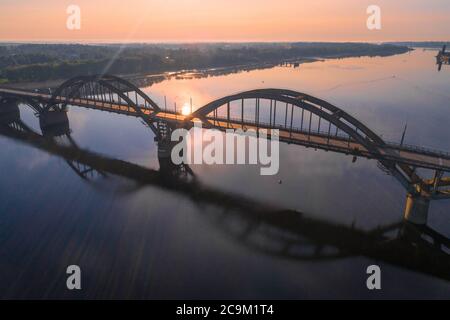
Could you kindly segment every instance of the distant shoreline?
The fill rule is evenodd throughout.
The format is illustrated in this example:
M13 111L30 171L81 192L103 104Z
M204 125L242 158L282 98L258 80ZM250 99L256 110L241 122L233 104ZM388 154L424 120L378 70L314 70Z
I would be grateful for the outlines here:
M328 60L364 57L376 57L381 55L341 55L337 56L333 56L310 58L301 58L286 60L275 62L268 62L253 64L244 64L222 67L215 67L199 69L190 69L169 71L161 73L143 73L121 74L115 74L118 76L134 83L139 87L144 87L173 78L200 78L208 76L213 76L226 75L239 72L256 70L261 69L267 69L282 65L286 63L297 63L301 64L310 63ZM55 80L50 80L35 82L20 82L6 83L5 86L13 88L32 89L39 89L56 88L68 79L53 79ZM383 56L391 56L399 54L403 54L410 51L392 54Z
M175 68L158 72L132 72L126 73L106 72L120 76L129 80L141 87L147 86L172 78L181 77L185 78L186 74L192 77L199 77L220 75L252 70L269 68L288 63L295 64L293 63L301 64L315 62L327 59L339 59L357 57L362 57L391 56L406 53L415 49L407 47L388 46L386 49L382 47L374 47L377 49L370 52L364 52L364 50L356 50L356 52L324 53L308 57L297 57L274 59L269 59L254 63L239 63L227 65L221 65L199 68ZM15 88L32 89L55 88L70 77L75 76L77 71L72 76L63 78L32 81L16 81L0 84L2 86ZM331 52L333 48L327 50ZM78 74L83 74L81 70ZM281 51L285 49L278 49Z

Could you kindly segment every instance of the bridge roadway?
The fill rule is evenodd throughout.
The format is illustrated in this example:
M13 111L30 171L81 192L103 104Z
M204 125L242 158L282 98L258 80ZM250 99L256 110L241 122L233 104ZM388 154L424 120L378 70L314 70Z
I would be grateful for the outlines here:
M361 157L388 160L398 163L410 165L415 167L441 171L450 172L450 153L413 146L390 143L378 147L380 154L374 154L358 142L345 137L321 132L310 132L293 128L289 130L282 127L271 126L267 124L250 122L246 120L215 118L209 116L205 119L209 122L203 125L223 130L233 129L255 130L266 129L269 137L273 129L279 129L279 141L309 147L348 154ZM189 119L185 116L171 111L154 112L145 107L138 107L141 114L132 107L126 104L111 103L84 98L75 98L57 97L56 102L69 104L92 109L106 111L136 117L147 117L170 122L192 126L194 121L199 119ZM45 103L49 102L52 96L48 94L8 88L0 88L0 95L26 98L30 98ZM441 181L445 184L450 181Z

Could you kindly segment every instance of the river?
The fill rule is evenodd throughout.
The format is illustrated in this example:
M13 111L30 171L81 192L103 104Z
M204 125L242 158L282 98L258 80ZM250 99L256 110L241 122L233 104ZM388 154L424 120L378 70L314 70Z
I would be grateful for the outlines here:
M140 184L128 179L93 172L93 178L82 179L62 158L0 135L0 298L68 298L217 299L402 298L448 298L450 294L450 276L425 263L429 256L435 265L449 265L450 251L447 247L425 249L425 254L414 250L414 241L406 239L402 221L406 192L396 180L379 169L375 160L358 159L354 164L350 156L282 144L280 148L280 170L276 176L260 176L258 166L236 165L191 165L196 178L204 188L250 201L261 206L269 205L289 210L280 212L280 220L264 217L251 210L239 210L231 203L205 201L190 192L167 188L157 184ZM286 88L306 93L328 101L348 112L388 141L399 142L406 124L405 143L450 151L450 68L446 66L438 73L435 57L437 52L418 49L408 53L387 57L370 57L334 59L301 64L298 68L284 66L205 77L174 77L141 89L163 107L165 95L168 106L181 106L192 101L194 110L215 99L234 93L257 88ZM137 119L71 106L68 113L73 140L80 148L156 170L160 167L153 133ZM446 238L450 237L450 200L431 203L428 226ZM386 245L381 253L357 245L359 236L392 224L400 226L384 234L389 240L375 240ZM66 290L67 265L79 265L82 271L82 291ZM381 266L382 290L371 291L366 288L367 267L374 264ZM39 130L39 121L28 107L20 105L21 117L29 126ZM412 262L408 260L409 249L417 254Z

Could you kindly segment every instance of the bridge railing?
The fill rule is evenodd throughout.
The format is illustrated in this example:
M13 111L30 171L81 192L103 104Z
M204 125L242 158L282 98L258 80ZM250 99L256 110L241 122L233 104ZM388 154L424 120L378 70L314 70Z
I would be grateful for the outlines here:
M297 126L287 127L283 125L270 123L263 121L257 121L259 122L244 119L243 123L241 118L237 118L231 117L229 119L225 118L221 118L207 117L209 121L231 122L235 125L238 125L258 127L260 129L270 129L279 130L292 131L292 133L308 134L312 134L316 136L320 136L326 138L330 137L331 138L346 141L351 137L347 134L338 133L336 133L336 128L332 132L315 129L311 129L311 131L300 128Z
M394 142L389 141L385 143L388 147L393 148L398 150L411 151L423 154L427 154L435 156L437 155L443 157L441 158L446 158L450 159L450 152L448 152L432 148L419 146L408 144L402 144Z
M450 159L450 152L448 152L436 149L425 147L408 144L402 144L390 141L385 141L386 145L390 148L398 150L409 151L417 153L425 154ZM326 138L330 137L331 138L340 140L344 141L348 141L350 137L346 134L339 133L331 133L327 131L319 130L315 129L310 131L302 129L298 127L292 127L292 132L309 135L307 134L312 134ZM290 131L291 129L290 127L286 127L282 125L272 124L263 121L257 123L254 121L244 119L243 123L241 118L230 117L229 121L238 124L249 125L266 129L277 129ZM225 118L218 118L208 117L207 120L214 121L226 122L229 120Z

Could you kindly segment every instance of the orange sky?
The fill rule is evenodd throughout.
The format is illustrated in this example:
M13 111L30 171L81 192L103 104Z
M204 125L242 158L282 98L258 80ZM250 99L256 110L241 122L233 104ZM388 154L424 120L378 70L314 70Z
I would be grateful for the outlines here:
M0 41L84 41L88 42L103 41L111 42L130 41L154 41L158 42L183 41L377 41L400 40L450 40L450 0L302 0L68 0L0 0ZM366 27L366 8L371 4L380 5L382 12L382 31L369 31ZM66 9L69 4L77 4L81 9L81 30L70 31L66 27Z

